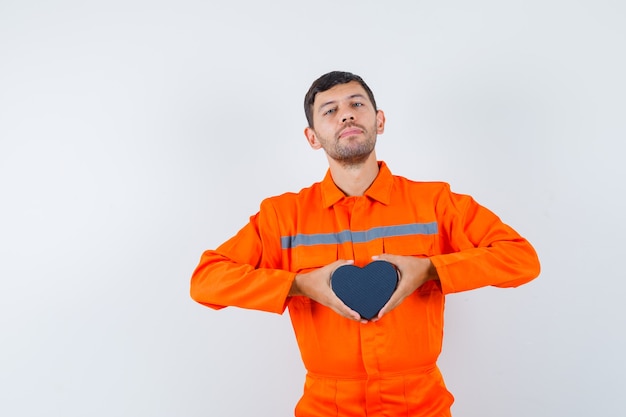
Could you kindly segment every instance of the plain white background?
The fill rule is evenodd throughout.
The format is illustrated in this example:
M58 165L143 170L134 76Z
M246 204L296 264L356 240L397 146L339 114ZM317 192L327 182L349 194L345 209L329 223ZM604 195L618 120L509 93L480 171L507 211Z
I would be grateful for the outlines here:
M244 225L264 197L304 187L322 179L327 165L322 152L313 152L304 141L302 99L312 80L335 68L363 75L387 116L387 132L379 137L378 154L396 174L419 180L443 180L492 209L533 243L543 263L540 279L517 289L484 289L448 296L444 350L439 364L457 401L452 412L463 417L532 417L621 415L626 371L624 239L626 106L626 8L622 1L316 1L77 1L0 0L0 415L9 416L289 416L301 393L304 374L288 317L231 308L216 312L194 303L188 296L189 278L203 250L217 246Z

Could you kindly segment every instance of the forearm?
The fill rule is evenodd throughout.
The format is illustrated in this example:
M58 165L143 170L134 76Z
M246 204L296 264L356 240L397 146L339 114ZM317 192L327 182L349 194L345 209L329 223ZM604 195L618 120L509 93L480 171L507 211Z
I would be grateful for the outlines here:
M533 247L523 237L515 240L497 242L488 247L481 247L462 250L455 253L434 256L430 259L437 270L444 294L470 290L486 286L509 287L515 287L526 283L539 276L540 266L537 255Z
M432 259L428 258L429 262L429 265L427 271L427 276L426 281L430 281L433 280L438 281L440 280L438 272L433 262L432 263Z
M300 283L301 278L302 280L302 275L298 274L296 274L292 282L291 286L289 290L288 296L302 296L305 294L304 293L301 288Z
M538 257L532 245L512 228L504 223L491 211L477 203L469 196L451 193L447 189L440 196L437 207L441 217L441 233L442 239L441 254L433 256L431 260L438 272L443 292L448 293L464 291L486 286L513 287L526 283L538 276L540 268Z
M199 303L215 309L231 306L280 313L284 311L287 298L293 282L295 274L290 272L277 269L257 268L251 265L238 263L214 251L207 251L203 254L198 266L194 272L191 279L190 293L192 298Z

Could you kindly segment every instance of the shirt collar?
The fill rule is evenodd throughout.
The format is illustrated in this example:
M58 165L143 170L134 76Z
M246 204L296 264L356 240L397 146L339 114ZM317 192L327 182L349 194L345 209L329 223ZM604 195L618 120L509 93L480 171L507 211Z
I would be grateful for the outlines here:
M378 161L379 171L377 176L374 181L364 194L366 196L372 199L380 202L386 205L390 202L392 186L393 186L393 176L384 161ZM324 208L330 207L346 196L334 183L329 168L321 184L322 202Z

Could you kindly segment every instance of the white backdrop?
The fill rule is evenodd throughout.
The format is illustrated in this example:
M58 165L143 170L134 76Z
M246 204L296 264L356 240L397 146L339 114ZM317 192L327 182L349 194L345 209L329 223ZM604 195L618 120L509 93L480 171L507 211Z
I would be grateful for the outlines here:
M215 312L194 303L188 296L189 279L203 249L215 247L242 227L264 197L305 187L322 178L327 167L323 154L311 151L304 139L303 95L316 77L335 68L363 75L387 116L387 131L379 138L378 155L396 173L413 179L449 181L456 192L469 193L528 238L538 250L543 268L540 279L514 290L489 288L448 296L444 350L440 363L449 388L456 395L455 417L532 417L620 415L626 386L625 273L618 261L624 259L626 67L626 7L622 1L584 0L444 1L287 1L115 0L107 2L0 0L0 416L289 416L301 393L304 373L287 316L232 309Z

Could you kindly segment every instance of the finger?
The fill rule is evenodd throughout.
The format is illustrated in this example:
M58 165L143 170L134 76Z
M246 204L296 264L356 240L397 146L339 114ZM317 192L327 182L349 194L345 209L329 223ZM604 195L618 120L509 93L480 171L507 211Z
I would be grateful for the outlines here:
M396 307L398 303L392 297L381 309L378 314L374 321L376 321L380 320L383 316Z
M397 302L388 302L379 312L375 319L372 321L377 321L379 320L385 315L397 307L400 304Z
M330 303L333 305L329 306L339 314L349 319L361 322L362 323L368 322L362 318L359 313L355 311L346 305L331 289L331 295L332 299ZM335 269L343 265L352 264L355 262L352 260L339 260L329 265L329 266L333 266L337 265Z
M331 264L331 265L335 265L337 267L350 264L354 264L354 260L349 260L339 259Z
M347 260L339 259L329 264L325 267L330 273L331 274L338 268L345 265L353 264L355 260Z
M335 296L335 301L333 307L334 310L341 315L349 319L362 322L362 319L359 313L353 310L343 303L339 298Z
M399 287L392 295L388 301L381 309L375 320L378 320L401 304L406 297L402 288L403 287Z
M397 259L399 257L397 255L389 254L382 254L373 256L372 255L372 259L375 260L383 260L389 262L394 263L393 261Z
M372 256L372 260L375 261L379 260L380 261L385 261L391 263L399 272L401 269L402 264L403 266L403 256L396 255L390 254L381 254L376 256Z

